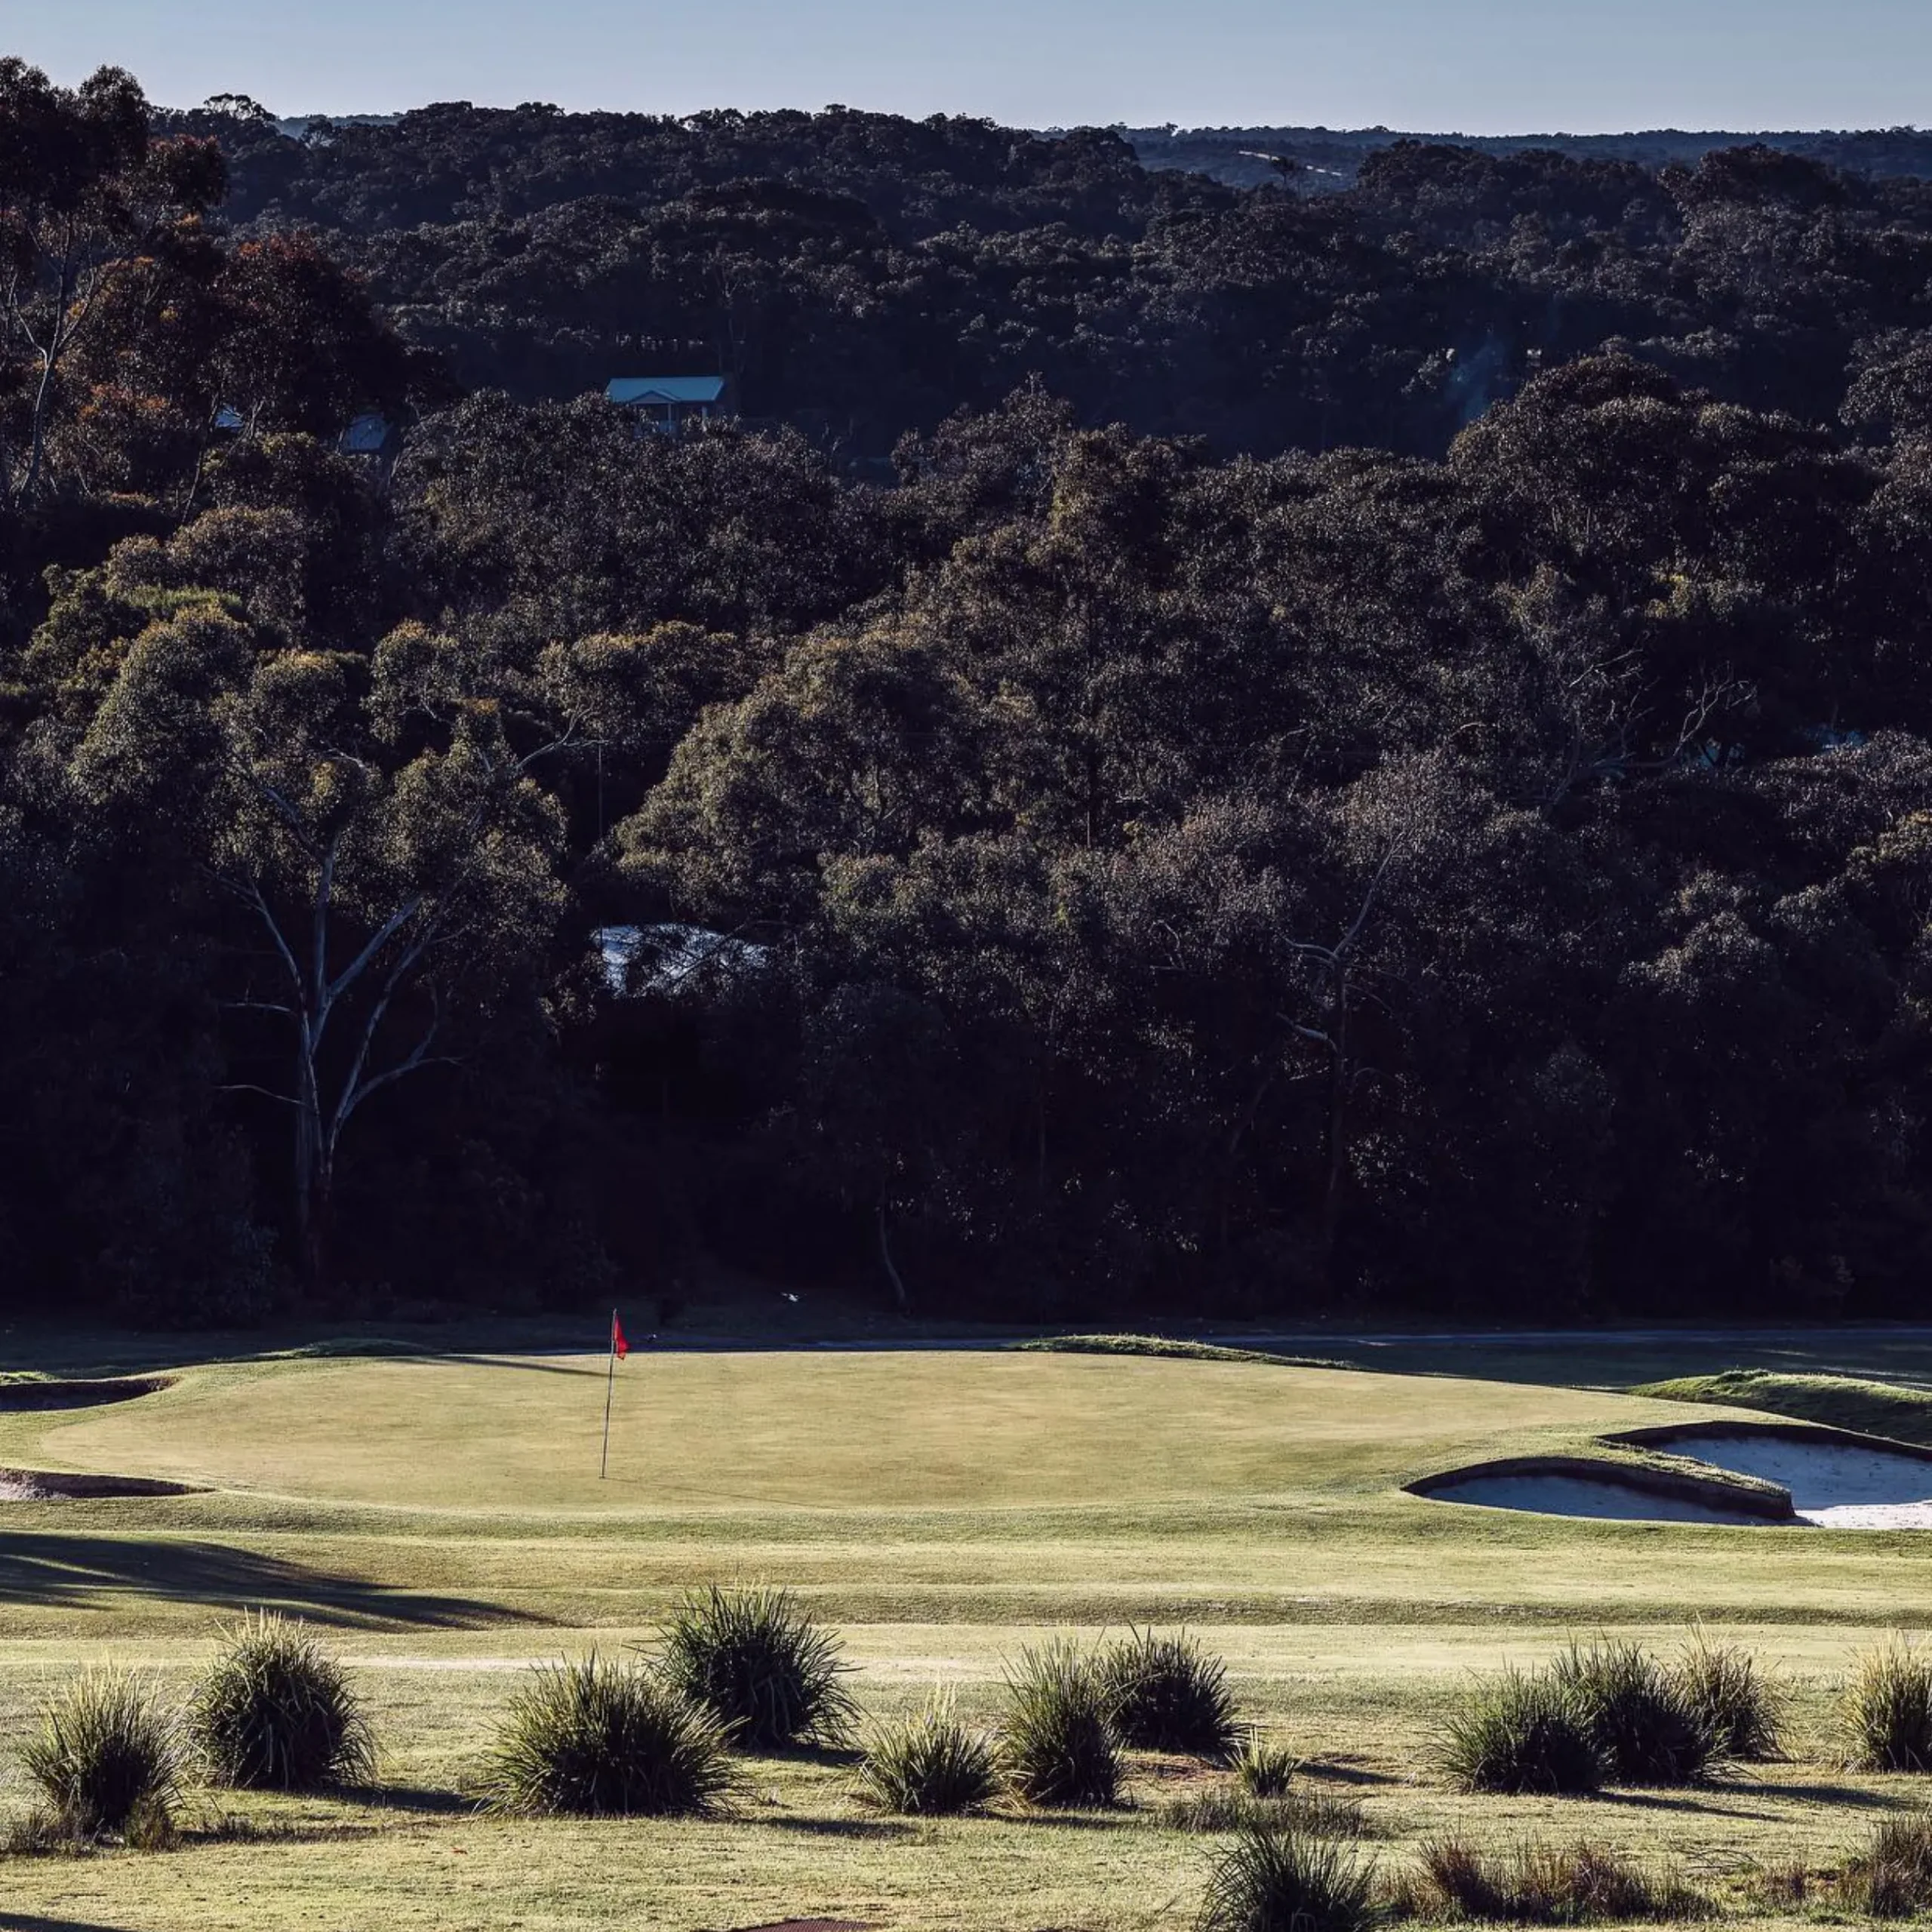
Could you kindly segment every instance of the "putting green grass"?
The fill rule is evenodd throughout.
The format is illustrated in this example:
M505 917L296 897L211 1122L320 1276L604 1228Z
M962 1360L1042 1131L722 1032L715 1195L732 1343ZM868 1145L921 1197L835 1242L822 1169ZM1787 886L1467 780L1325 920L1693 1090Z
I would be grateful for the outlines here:
M608 1480L596 1473L606 1383L601 1357L389 1353L180 1365L166 1389L100 1408L0 1414L0 1466L164 1478L204 1486L185 1497L0 1504L0 1821L28 1804L10 1747L51 1682L104 1656L146 1668L177 1695L223 1621L245 1606L278 1607L329 1626L374 1705L386 1752L380 1792L329 1801L195 1796L180 1850L71 1860L0 1857L0 1926L189 1929L660 1927L688 1932L823 1914L891 1927L1147 1927L1189 1921L1214 1841L1161 1826L1160 1803L1208 1774L1161 1760L1136 1763L1134 1808L1114 1817L912 1825L865 1817L836 1753L752 1761L737 1817L706 1823L537 1824L478 1820L468 1807L492 1723L529 1660L634 1642L681 1590L715 1579L783 1582L844 1631L869 1713L905 1711L946 1682L970 1714L994 1715L1003 1657L1045 1632L1185 1620L1228 1661L1244 1714L1278 1727L1312 1761L1311 1787L1358 1798L1386 1858L1446 1829L1499 1843L1532 1829L1681 1860L1730 1908L1746 1900L1751 1860L1838 1860L1914 1784L1844 1774L1830 1724L1832 1690L1854 1651L1892 1627L1932 1623L1932 1546L1912 1535L1564 1521L1425 1501L1401 1487L1417 1475L1505 1455L1577 1452L1602 1432L1735 1413L1586 1387L1137 1355L814 1350L635 1353L617 1374ZM1568 1632L1614 1626L1673 1647L1694 1616L1745 1635L1793 1687L1795 1761L1681 1796L1617 1795L1589 1805L1459 1798L1430 1769L1428 1741L1469 1672L1543 1657Z

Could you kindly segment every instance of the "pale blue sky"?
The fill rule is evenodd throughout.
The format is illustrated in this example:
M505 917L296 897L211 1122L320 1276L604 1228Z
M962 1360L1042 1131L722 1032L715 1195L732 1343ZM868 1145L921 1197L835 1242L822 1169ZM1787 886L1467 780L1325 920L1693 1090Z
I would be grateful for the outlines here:
M845 104L921 115L941 110L985 114L1011 124L1318 124L1479 132L1601 131L1661 126L1752 129L1932 124L1932 0L56 0L54 5L0 8L0 50L20 54L68 82L105 60L131 67L157 100L189 105L219 90L252 93L277 112L385 111L438 99L685 112L703 106Z

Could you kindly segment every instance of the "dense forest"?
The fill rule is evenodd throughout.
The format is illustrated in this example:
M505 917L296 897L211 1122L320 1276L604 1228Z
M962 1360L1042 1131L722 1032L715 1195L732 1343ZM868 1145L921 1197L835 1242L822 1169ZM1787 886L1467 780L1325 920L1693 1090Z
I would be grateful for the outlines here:
M1932 1237L1932 190L1757 146L1675 164L1395 143L1332 193L1143 168L1121 138L851 113L616 116L452 106L291 136L246 100L165 113L114 70L70 91L0 61L0 1280L13 1309L196 1324L301 1307L561 1307L648 1291L667 1314L708 1270L841 1284L914 1311L1045 1319L1159 1315L1912 1313ZM742 414L657 435L600 395L612 375L723 374ZM401 446L361 454L340 432L376 411Z

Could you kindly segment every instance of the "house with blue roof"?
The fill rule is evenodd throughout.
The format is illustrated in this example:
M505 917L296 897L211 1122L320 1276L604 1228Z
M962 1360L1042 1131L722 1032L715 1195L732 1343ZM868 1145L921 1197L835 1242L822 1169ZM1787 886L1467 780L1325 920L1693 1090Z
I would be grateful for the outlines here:
M618 377L607 383L606 399L635 414L641 426L660 433L677 434L688 423L703 421L728 414L728 379L721 376Z

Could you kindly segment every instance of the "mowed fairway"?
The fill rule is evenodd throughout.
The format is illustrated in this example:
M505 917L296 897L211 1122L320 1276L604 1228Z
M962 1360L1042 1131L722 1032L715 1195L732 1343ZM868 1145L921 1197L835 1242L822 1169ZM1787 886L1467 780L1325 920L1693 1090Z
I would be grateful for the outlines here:
M1331 1789L1358 1797L1388 1857L1446 1824L1499 1840L1535 1827L1707 1862L1721 1890L1756 1855L1839 1857L1908 1782L1844 1777L1828 1725L1831 1687L1852 1651L1884 1628L1932 1618L1931 1538L1810 1531L1561 1521L1419 1500L1398 1487L1412 1475L1493 1455L1575 1447L1598 1432L1714 1413L1579 1387L1219 1362L972 1351L637 1352L618 1374L609 1480L597 1478L604 1364L586 1356L352 1356L191 1367L164 1392L98 1409L0 1417L0 1463L192 1481L207 1493L154 1500L0 1505L0 1807L27 1804L10 1748L45 1687L84 1659L146 1664L177 1692L225 1618L260 1604L318 1620L356 1664L386 1749L381 1792L328 1801L195 1796L189 1821L226 1810L268 1836L194 1839L170 1854L0 1860L0 1924L155 1927L735 1927L814 1914L903 1926L1144 1926L1189 1919L1214 1841L1161 1826L1160 1797L1206 1774L1152 1761L1136 1767L1134 1809L1077 1821L910 1824L864 1817L836 1753L752 1760L735 1818L717 1823L587 1825L479 1820L468 1805L494 1721L527 1660L635 1641L681 1589L713 1580L786 1583L844 1631L868 1712L900 1712L944 1681L971 1713L995 1715L1002 1658L1044 1632L1184 1619L1229 1660L1244 1712L1281 1729ZM1561 1804L1457 1798L1430 1770L1429 1740L1469 1671L1540 1657L1571 1630L1637 1629L1672 1647L1694 1615L1743 1632L1792 1683L1799 1761L1678 1797Z

